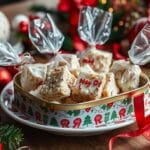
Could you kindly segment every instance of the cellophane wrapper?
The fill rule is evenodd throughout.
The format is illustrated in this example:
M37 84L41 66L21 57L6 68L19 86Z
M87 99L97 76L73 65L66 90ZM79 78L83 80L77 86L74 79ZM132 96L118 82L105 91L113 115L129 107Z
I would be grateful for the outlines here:
M62 34L56 26L52 19L50 15L46 14L45 17L44 17L40 19L36 19L31 22L29 28L29 37L33 44L41 54L56 54L60 49L64 40L64 36Z
M139 33L136 37L135 40L134 40L132 45L131 48L128 53L129 55L129 57L132 62L132 63L140 65L144 65L148 63L149 61L150 63L150 24L147 23Z
M12 66L20 63L21 61L21 59L18 55L17 51L15 51L15 50L9 43L0 41L0 65L3 66Z
M79 22L78 29L79 34L82 40L86 41L90 46L96 46L94 45L99 44L101 45L105 43L109 38L111 32L112 18L112 13L104 11L100 9L87 6L88 7L84 7L81 9Z

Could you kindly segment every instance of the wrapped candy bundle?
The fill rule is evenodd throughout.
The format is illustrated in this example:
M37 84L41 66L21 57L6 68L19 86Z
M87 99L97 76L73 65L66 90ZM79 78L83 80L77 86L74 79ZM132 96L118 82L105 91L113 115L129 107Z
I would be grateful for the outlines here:
M61 101L61 99L70 96L71 91L70 88L74 83L75 81L75 77L72 73L75 73L76 69L78 68L79 64L78 60L75 55L70 55L72 54L66 55L62 55L58 53L58 52L62 45L64 38L63 36L54 23L49 15L46 15L45 18L36 20L31 23L29 35L32 41L32 42L40 53L45 54L52 54L55 56L51 60L47 65L47 69L45 72L46 76L45 80L40 86L40 87L36 90L40 92L37 94L42 96L41 97L48 101ZM38 93L33 91L30 93ZM74 66L73 63L77 63Z
M92 69L97 72L108 72L112 61L112 53L101 51L97 50L95 46L98 44L102 45L103 44L109 39L109 36L111 32L112 16L112 14L108 12L106 12L97 8L85 7L84 7L81 12L80 17L78 30L80 35L81 39L85 41L89 44L89 48L84 52L81 54L80 58L80 62L81 66L86 65L84 64L89 64Z
M111 71L114 72L117 84L121 91L121 92L125 92L130 91L139 87L141 71L140 67L137 65L132 64L128 61L122 60L118 60L120 61L114 61L112 67L111 66Z
M131 62L122 60L118 61L114 61L112 67L111 66L111 71L114 72L117 84L123 93L124 92L130 91L139 87L141 71L140 67L137 65L143 65L149 62L150 60L150 56L149 52L150 48L149 47L150 39L149 41L150 31L150 25L148 24L146 24L134 41L129 51L129 55Z
M68 68L72 74L76 77L78 76L80 71L79 72L80 66L79 61L77 57L77 55L73 54L61 54L61 56L62 56L65 61L66 59L66 62L62 61L59 62L60 67L61 66L66 64L67 66L68 64Z
M109 73L107 76L107 83L106 80L106 73L110 72L109 71L109 68L112 62L112 53L101 51L96 49L96 44L104 44L108 39L111 31L112 15L111 13L100 10L98 8L84 7L81 11L78 30L81 38L89 44L89 48L86 51L79 55L81 68L82 69L85 65L87 70L91 70L93 71L88 71L80 72L79 76L75 85L73 88L72 96L75 100L79 102L92 100L94 99L98 99L102 97L103 90L105 85L105 92L103 92L108 94L103 94L103 96L112 96L117 95L119 91L118 89L113 75L111 75L111 83L112 84L108 83ZM111 86L116 87L112 90L115 92L106 92L111 89Z
M13 66L17 69L22 72L20 79L21 83L21 86L27 91L33 90L37 88L39 84L43 82L44 81L45 73L45 69L46 69L44 65L42 64L30 64L35 62L32 56L28 53L26 53L20 56L19 55L15 49L8 43L2 42L0 42L0 57L1 63L0 61L1 66Z

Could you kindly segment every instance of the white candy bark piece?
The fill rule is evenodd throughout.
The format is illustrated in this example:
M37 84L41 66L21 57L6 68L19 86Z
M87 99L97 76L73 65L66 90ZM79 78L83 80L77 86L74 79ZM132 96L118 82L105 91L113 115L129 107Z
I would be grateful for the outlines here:
M90 50L86 50L82 55L81 53L80 60L80 65L82 66L86 64L89 64L90 66L94 71L99 73L103 72L107 73L105 72L109 72L109 68L111 64L112 60L112 53L106 52L100 50L92 49L88 49Z
M139 86L141 71L140 67L137 65L132 64L128 61L122 60L117 60L119 61L114 61L114 62L111 68L111 71L114 72L116 80L118 86L122 92L125 92L138 88Z
M52 58L50 62L47 64L51 66L51 68L55 68L61 66L65 66L66 64L68 68L71 73L76 77L79 75L80 71L80 67L79 58L78 60L77 55L73 54L60 54L56 56L57 57Z
M79 71L80 67L79 61L77 57L77 55L71 54L61 54L61 55L63 58L63 60L64 58L67 63L63 62L65 61L60 61L59 64L60 66L65 64L69 67L68 68L73 75L77 77L79 75Z
M29 64L24 66L23 66L21 75L20 79L21 85L26 91L36 90L35 89L44 82L46 75L46 70L47 68L45 64Z
M42 99L42 97L40 93L41 88L42 86L41 85L36 89L29 92L29 93L34 96ZM51 102L56 104L60 104L60 102L56 101L51 101Z
M61 99L66 97L70 96L71 91L70 88L74 83L76 78L70 73L67 67L68 66L60 66L62 67L52 68L48 68L47 71L46 79L44 83L41 87L40 92L41 96L48 101L61 101Z
M94 74L82 72L79 75L78 80L77 78L76 84L72 89L72 94L73 100L75 100L77 102L81 102L93 100L97 99L101 97L103 88L105 84L106 79L105 76L107 75L103 74L98 74L94 73Z
M102 97L107 97L116 96L119 92L119 88L117 86L115 79L114 73L110 72L111 73L107 73L106 76L106 81L103 91L102 95L104 96Z

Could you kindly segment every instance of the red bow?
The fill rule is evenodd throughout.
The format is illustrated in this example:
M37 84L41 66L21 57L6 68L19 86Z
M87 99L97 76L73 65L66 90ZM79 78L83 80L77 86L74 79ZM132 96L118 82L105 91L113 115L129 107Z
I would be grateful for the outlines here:
M115 141L118 137L134 137L142 135L149 140L150 140L150 115L146 117L145 118L144 102L144 94L141 94L141 95L134 97L134 108L136 120L137 124L139 128L138 130L130 132L125 132L112 137L109 141L109 150L112 150L112 146Z

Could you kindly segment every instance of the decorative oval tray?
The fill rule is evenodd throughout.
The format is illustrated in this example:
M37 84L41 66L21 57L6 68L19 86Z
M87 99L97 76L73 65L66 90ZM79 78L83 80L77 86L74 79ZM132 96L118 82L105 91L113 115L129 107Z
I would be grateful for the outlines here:
M116 123L126 121L134 114L134 110L133 97L142 94L144 94L144 101L146 104L147 100L148 90L149 89L148 84L148 79L146 75L142 74L140 78L140 84L139 88L123 93L117 95L117 96L98 99L81 103L71 104L59 104L53 103L44 99L41 99L40 96L36 97L32 95L23 89L20 84L20 73L18 73L14 78L14 99L12 102L12 108L16 110L20 111L26 116L33 118L34 119L36 123L40 124L53 126L63 128L81 128L79 129L88 128L97 128L103 126L108 126L114 123Z
M82 128L64 128L48 125L39 124L31 117L27 116L20 111L19 111L12 109L12 103L14 99L14 92L13 81L12 81L4 88L1 94L1 106L4 111L11 117L15 120L21 123L31 127L43 130L57 134L63 135L76 136L82 136L91 135L100 134L104 132L119 128L130 125L131 124L135 122L135 119L133 115L129 116L124 120L107 125L96 127L98 128L89 128L89 127L81 129ZM146 114L149 114L148 110L147 112L146 110ZM58 123L54 121L53 123L57 124Z

